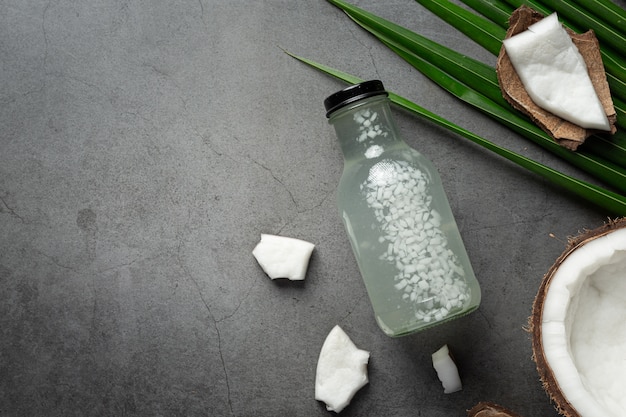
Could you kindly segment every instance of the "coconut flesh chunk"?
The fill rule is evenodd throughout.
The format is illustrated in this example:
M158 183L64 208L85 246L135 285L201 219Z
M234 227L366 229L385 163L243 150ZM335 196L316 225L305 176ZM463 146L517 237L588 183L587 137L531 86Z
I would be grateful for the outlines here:
M445 394L453 393L462 390L462 385L457 366L451 356L448 346L444 345L432 355L432 362L435 369L444 389Z
M565 410L564 414L585 417L622 417L626 415L626 283L626 229L622 228L587 242L570 252L552 275L544 297L540 324L541 330L542 353L563 397L574 408L575 412ZM551 382L543 380L550 395L556 389ZM536 361L540 369L543 361Z
M603 107L591 81L584 59L559 21L557 14L553 13L529 27L524 31L503 41L508 56L529 95L536 105L568 121L584 128L610 131L611 127Z
M328 411L341 412L350 402L358 390L368 383L367 366L370 355L368 351L358 349L341 327L336 325L329 333L321 349L317 365L315 385L315 399L324 402Z
M314 248L314 244L303 240L288 237L265 234L261 234L261 239L252 252L257 261L264 271L271 279L282 278L287 278L291 280L304 280L308 266L310 257Z

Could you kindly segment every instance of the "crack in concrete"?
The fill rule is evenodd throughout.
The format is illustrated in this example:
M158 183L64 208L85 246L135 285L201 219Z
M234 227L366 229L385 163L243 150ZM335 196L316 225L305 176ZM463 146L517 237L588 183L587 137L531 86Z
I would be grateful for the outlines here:
M43 78L43 82L44 88L46 83L45 77L46 73L47 63L49 52L49 41L48 34L46 28L46 19L48 11L52 3L52 0L49 0L46 4L42 13L41 22L41 26L44 43L44 51L42 61L42 67L44 76Z
M4 213L4 212L8 213L11 217L15 217L16 218L22 223L26 223L25 219L20 215L11 207L9 206L2 196L0 196L0 213Z
M368 55L374 69L374 73L376 74L376 78L380 78L379 76L379 72L377 67L376 62L372 53L372 46L369 45L364 42L360 37L355 34L355 30L352 28L350 28L350 32L352 33L355 40L360 44L368 51Z
M80 271L76 268L68 265L63 264L55 257L47 254L39 250L35 249L35 252L38 253L60 268L71 271L72 272L77 273Z
M91 282L93 297L93 301L91 319L91 324L89 332L90 345L93 346L93 340L95 336L98 326L97 320L98 308L98 292L96 282L95 273L91 277Z
M251 293L253 288L254 288L254 285L251 285L248 289L244 296L239 302L235 308L231 313L224 316L217 320L216 319L216 323L220 323L234 317L245 301L247 300ZM256 284L256 279L255 282Z
M154 64L143 64L147 66L155 73L165 81L171 84L178 93L177 97L181 102L183 107L183 111L187 113L188 107L187 99L185 98L185 94L180 86L176 83L171 74L164 70L158 67Z
M198 3L200 7L200 18L204 23L204 6L202 2L202 0L198 0Z
M348 311L343 317L342 317L337 321L340 323L344 323L352 314L354 310L353 308L349 310ZM365 294L358 298L354 304L355 305L356 305L360 304L363 299L367 298L367 294Z
M135 118L137 118L141 119L146 122L152 122L152 119L146 117L138 113L133 112L129 111L125 111L121 114L129 115Z
M320 208L327 200L331 195L334 195L335 191L338 186L338 182L333 189L325 193L324 194L323 198L316 204L312 206L306 210L304 211L311 211L315 209Z
M248 155L245 155L244 158L247 159L269 173L273 180L280 184L287 194L288 194L289 198L295 207L298 214L302 214L316 209L322 206L326 201L330 195L332 195L336 187L324 194L324 197L315 204L309 207L301 207L296 198L289 188L274 172L271 168ZM205 145L207 145L210 151L216 155L221 157L225 157L234 162L238 162L236 158L225 152L217 150L207 135L199 135ZM232 138L238 141L237 137ZM283 228L287 226L286 223Z
M203 295L197 280L193 276L186 266L181 254L183 243L179 242L177 249L176 258L180 267L183 271L185 276L192 282L196 289L199 297L205 307L212 322L217 336L217 345L223 372L224 373L227 393L227 401L231 415L235 415L234 413L231 396L231 390L229 377L222 349L222 339L220 330L218 324L220 323L215 318L210 306L207 302Z
M252 162L268 172L272 178L282 186L285 190L296 208L297 211L300 212L299 206L293 194L281 179L277 177L271 169L258 161L252 158L249 158Z
M486 323L488 327L491 331L496 331L496 334L499 335L501 334L495 327L492 321L486 314L482 309L478 309L477 311L479 315L483 318Z
M76 82L96 91L102 96L106 96L106 92L99 86L95 84L79 78L75 76L64 74L59 74L59 77L65 79Z
M328 198L333 193L335 189L338 184L333 189L329 191L324 194L323 198L316 203L308 207L303 207L298 203L296 198L287 185L275 174L271 168L256 160L248 155L245 157L253 163L269 173L272 178L283 187L285 191L289 196L295 207L298 214L306 213L314 210L322 206Z
M141 258L137 258L130 261L122 263L109 266L105 268L99 269L96 271L99 273L105 273L114 270L131 266L132 265L138 261L142 259ZM157 257L155 256L155 257L149 258L147 259L152 259Z
M204 145L206 145L211 152L220 157L225 157L234 162L238 163L239 161L233 157L233 156L226 152L218 150L212 140L212 136L209 134L201 134L200 137ZM232 139L237 142L241 142L237 136L233 136Z

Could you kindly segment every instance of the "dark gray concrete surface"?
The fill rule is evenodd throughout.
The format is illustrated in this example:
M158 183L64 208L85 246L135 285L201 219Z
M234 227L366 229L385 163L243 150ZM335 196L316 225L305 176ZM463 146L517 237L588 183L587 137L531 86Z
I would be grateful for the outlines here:
M557 415L542 389L531 358L530 339L524 329L540 279L564 247L568 236L603 223L610 215L457 136L397 109L395 118L407 142L428 156L439 168L484 295L480 310L464 318L412 336L392 340L378 330L336 209L335 190L342 168L342 156L324 116L322 100L345 85L309 68L286 55L281 48L366 78L380 78L390 89L495 142L580 177L584 175L447 95L352 23L341 11L324 1L111 0L3 0L0 7L0 416L320 416L331 415L314 398L315 367L322 343L333 326L339 323L360 349L370 350L369 383L341 414L345 416L461 416L478 401L494 401L528 417ZM263 232L305 239L316 244L305 283L269 280L250 254ZM357 1L356 4L492 65L496 59L413 1ZM430 362L430 354L447 342L458 362L465 389L445 396Z

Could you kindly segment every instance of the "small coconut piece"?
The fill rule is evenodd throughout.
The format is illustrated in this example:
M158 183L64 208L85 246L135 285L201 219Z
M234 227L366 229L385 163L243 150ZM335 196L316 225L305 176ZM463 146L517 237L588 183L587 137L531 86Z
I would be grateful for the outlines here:
M337 324L329 333L321 349L317 365L315 385L315 399L326 403L327 410L339 413L348 405L356 393L368 383L367 366L370 355L368 351L358 349L341 327Z
M505 408L499 405L489 402L480 402L468 411L468 417L521 417L512 411Z
M282 278L287 278L291 280L304 280L308 266L310 257L314 248L314 244L303 240L288 237L265 234L261 234L261 239L252 252L257 261L264 271L271 279Z
M529 331L532 336L533 357L545 389L562 415L570 417L622 417L626 415L626 329L624 325L626 319L626 218L609 222L596 229L584 232L570 240L567 246L543 279L533 304L532 315L529 320Z
M597 40L592 30L580 35L562 27L556 14L546 17L524 5L511 14L508 31L498 58L496 69L501 90L506 100L515 108L526 114L539 126L563 146L574 150L591 135L600 131L615 133L616 116ZM591 121L586 118L593 114Z
M444 345L432 355L432 363L443 386L445 394L453 393L462 390L462 385L457 366L452 357L449 349L447 345Z

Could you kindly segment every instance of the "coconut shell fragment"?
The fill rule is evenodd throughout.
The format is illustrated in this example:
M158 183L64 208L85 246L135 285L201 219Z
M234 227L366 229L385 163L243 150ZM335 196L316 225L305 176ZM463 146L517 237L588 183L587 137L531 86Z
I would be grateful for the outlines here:
M575 150L590 136L598 131L587 129L572 123L541 108L535 104L527 92L520 78L516 72L503 45L497 60L496 68L499 85L505 99L516 109L530 117L532 121L552 137L560 145L571 150ZM616 113L614 108L597 38L592 30L579 34L565 28L585 61L591 81L609 121L611 128L610 134L616 133ZM509 20L509 27L506 35L507 39L526 30L529 26L545 18L542 14L526 6L521 6L513 12Z
M489 402L480 402L468 411L468 417L522 417L517 414L499 405Z
M532 339L532 357L544 389L550 398L556 410L562 415L568 417L578 417L582 415L565 396L549 362L544 347L544 336L542 330L543 315L546 308L546 300L547 294L557 272L568 257L585 245L595 240L622 229L626 229L626 218L619 218L614 220L610 220L597 228L583 231L576 236L569 238L566 247L562 253L544 276L540 285L532 307L532 313L528 321L528 330Z

